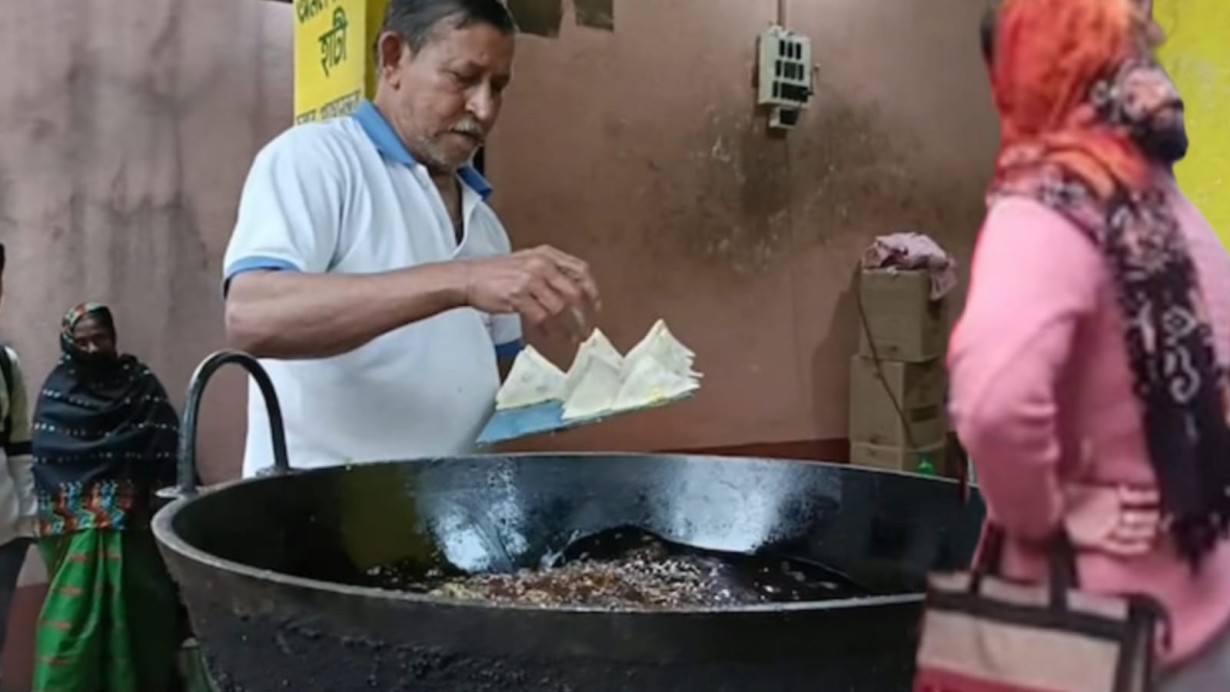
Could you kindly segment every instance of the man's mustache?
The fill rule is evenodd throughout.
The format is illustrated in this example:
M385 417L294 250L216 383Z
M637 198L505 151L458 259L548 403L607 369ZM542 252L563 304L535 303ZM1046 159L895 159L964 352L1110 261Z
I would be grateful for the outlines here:
M486 133L484 127L479 123L472 121L464 121L450 128L450 132L466 135L476 138L481 143L485 138Z

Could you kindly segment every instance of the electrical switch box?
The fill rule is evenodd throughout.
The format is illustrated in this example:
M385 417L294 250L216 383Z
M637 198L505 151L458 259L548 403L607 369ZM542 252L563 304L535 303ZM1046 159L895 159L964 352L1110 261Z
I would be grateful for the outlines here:
M789 31L780 26L772 26L760 35L758 50L758 105L770 107L770 125L775 128L789 129L797 123L800 111L806 107L814 91L811 43L809 38Z

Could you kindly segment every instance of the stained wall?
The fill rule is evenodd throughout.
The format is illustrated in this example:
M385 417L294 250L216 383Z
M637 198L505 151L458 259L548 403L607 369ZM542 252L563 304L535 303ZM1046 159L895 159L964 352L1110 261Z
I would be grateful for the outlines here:
M0 17L0 158L0 238L9 248L0 334L20 351L34 392L56 360L59 317L72 303L97 299L111 304L117 313L122 347L147 360L179 401L195 363L222 343L219 267L243 177L255 149L283 128L291 113L289 5L243 0L60 0L55 2L6 2ZM243 423L243 378L223 375L207 404L202 433L207 478L218 479L233 471ZM3 663L4 685L11 691L29 690L33 627L47 579L41 562L32 550L13 605Z
M499 210L518 244L552 243L591 260L604 290L603 327L621 348L630 347L659 316L699 352L698 367L707 374L701 394L690 403L541 441L523 447L653 449L724 448L758 443L791 444L793 449L836 450L802 443L844 438L848 356L854 351L858 324L853 271L861 252L877 234L906 230L930 233L965 263L982 211L982 195L997 139L975 33L982 3L976 1L800 0L784 3L786 25L811 37L819 75L814 105L787 137L770 136L753 102L755 36L778 18L779 4L773 0L674 0L670 3L616 2L612 32L578 27L566 2L558 37L525 37L519 48L517 77L488 158ZM550 352L565 366L568 353Z
M571 2L563 3L557 36L522 36L516 82L487 159L500 210L517 244L553 243L592 260L605 291L604 328L625 348L660 316L700 351L706 386L695 402L535 444L551 447L674 448L843 437L845 362L854 344L853 265L875 234L901 230L928 231L963 259L969 251L995 135L973 31L981 4L970 0L942 0L904 5L892 0L784 2L785 22L813 39L819 82L813 107L787 137L769 136L752 100L755 35L779 17L776 0L624 0L613 5L609 30L578 26ZM244 172L253 152L286 124L290 107L290 6L252 0L126 2L122 0L86 0L75 3L21 3L6 18L0 56L27 68L0 83L0 229L13 257L2 325L38 380L54 361L56 322L65 307L84 298L109 301L118 311L124 345L152 363L174 393L181 391L196 361L222 342L217 274ZM239 377L224 378L206 413L203 449L212 477L233 473L242 430Z
M19 349L35 387L58 358L57 336L60 317L69 306L84 300L107 301L117 313L121 344L148 362L179 401L195 363L221 343L220 263L243 177L256 149L285 126L291 111L289 5L239 0L148 0L76 0L72 2L12 3L0 24L0 63L8 67L0 85L0 235L9 251L4 308L0 321L4 336ZM213 468L229 470L236 452L234 429L242 427L242 379L233 375L222 379L207 411L202 434Z

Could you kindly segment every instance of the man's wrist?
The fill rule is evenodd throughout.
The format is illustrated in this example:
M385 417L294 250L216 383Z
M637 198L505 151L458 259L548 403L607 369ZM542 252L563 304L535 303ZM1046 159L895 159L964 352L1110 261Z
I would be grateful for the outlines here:
M464 260L456 260L425 265L410 271L419 275L414 277L415 282L419 284L419 291L428 294L441 310L446 310L469 306L471 302L471 262Z

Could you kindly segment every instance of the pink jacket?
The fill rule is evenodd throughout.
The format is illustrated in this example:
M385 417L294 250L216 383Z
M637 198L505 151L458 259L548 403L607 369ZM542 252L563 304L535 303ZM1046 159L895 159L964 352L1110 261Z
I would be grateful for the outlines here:
M974 463L990 514L1008 533L1004 570L1017 578L1043 579L1046 558L1028 543L1051 536L1065 516L1065 491L1077 484L1154 486L1122 336L1121 319L1107 270L1096 247L1064 217L1035 201L1009 198L994 205L981 232L972 265L972 276L966 308L953 334L949 354L953 421ZM1167 607L1173 624L1173 647L1161 653L1163 664L1173 664L1191 656L1230 622L1230 543L1224 543L1196 575L1178 558L1164 533L1149 553L1127 558L1096 551L1082 552L1077 561L1082 587L1092 591L1150 593ZM1230 363L1230 258L1205 220L1166 174L1163 183L1172 190L1175 210L1190 245L1210 311L1220 359Z

